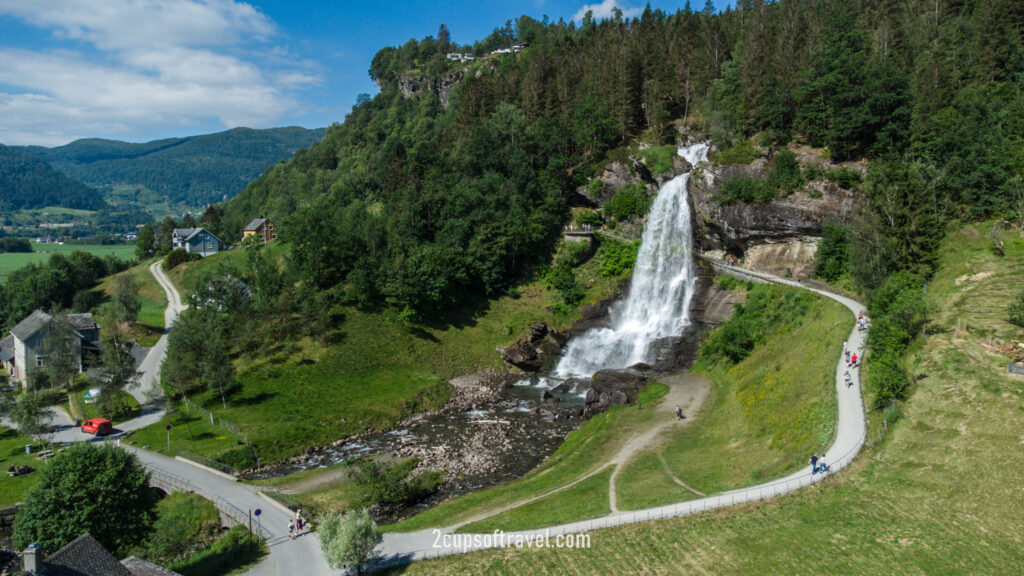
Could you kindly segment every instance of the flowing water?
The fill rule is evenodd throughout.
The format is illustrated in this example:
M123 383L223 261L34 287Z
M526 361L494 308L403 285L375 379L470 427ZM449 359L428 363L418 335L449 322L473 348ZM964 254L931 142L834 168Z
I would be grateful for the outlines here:
M688 310L695 279L691 255L692 241L691 218L686 189L690 173L685 173L666 183L659 192L652 206L635 266L631 287L627 298L611 308L609 326L595 328L570 341L553 374L558 380L569 377L588 378L601 368L625 368L648 360L651 344L660 338L680 336L689 323ZM692 165L706 161L708 148L705 143L679 149L678 153Z

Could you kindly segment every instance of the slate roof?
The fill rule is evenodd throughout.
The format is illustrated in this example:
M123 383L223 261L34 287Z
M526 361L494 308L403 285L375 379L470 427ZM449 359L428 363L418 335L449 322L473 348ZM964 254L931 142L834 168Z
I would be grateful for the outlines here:
M11 334L23 341L28 340L46 324L51 320L51 316L40 310L36 310L20 322L11 330Z
M25 342L34 335L52 320L52 316L39 308L14 327L11 331L11 335ZM66 315L72 327L76 332L94 330L99 328L90 313L81 313ZM4 341L0 341L1 346ZM83 336L79 333L79 337Z
M95 321L91 313L79 313L75 314L68 314L67 317L73 328L78 331L88 331L98 329L99 327Z
M198 228L175 228L172 232L172 238L177 238L186 239L193 235Z
M44 560L45 572L46 576L133 576L132 572L120 562L87 532L86 532Z
M256 218L249 223L244 229L243 231L256 231L267 222L267 218Z
M0 361L6 362L14 357L14 335L9 335L1 340L0 341Z
M219 242L223 244L223 242L211 232L210 232L204 228L194 228L190 229L180 229L183 230L191 230L191 233L186 237L184 239L185 242L189 242L201 233L206 232L211 237Z
M181 576L180 574L134 556L132 556L121 561L121 563L131 572L132 576Z

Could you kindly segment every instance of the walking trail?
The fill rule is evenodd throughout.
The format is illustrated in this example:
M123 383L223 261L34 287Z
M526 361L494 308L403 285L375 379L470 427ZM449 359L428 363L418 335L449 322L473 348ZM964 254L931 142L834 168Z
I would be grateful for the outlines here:
M417 560L496 547L517 539L554 537L650 520L683 516L717 508L764 499L788 493L819 481L849 465L865 442L866 424L858 366L850 370L854 384L848 389L843 378L847 368L841 349L836 351L838 358L834 376L838 408L838 417L835 439L824 455L829 471L814 474L809 466L785 477L758 485L668 505L628 512L616 511L614 481L620 467L639 450L647 448L672 421L663 422L632 439L607 463L570 484L544 494L442 529L405 533L389 533L384 536L382 566L397 565ZM447 546L439 534L455 530L467 524L559 492L609 467L616 466L610 481L611 514L600 518L541 529L507 533L500 539L491 534L469 535L453 542L458 546ZM707 261L720 273L738 275L746 279L792 286L813 291L843 304L856 316L864 310L864 306L850 298L770 275L751 271L715 261ZM670 385L670 394L660 406L661 410L673 410L676 403L683 405L686 396L685 387ZM848 339L850 348L862 356L866 334L854 326ZM689 416L705 397L695 394L684 411ZM676 478L678 485L696 492Z

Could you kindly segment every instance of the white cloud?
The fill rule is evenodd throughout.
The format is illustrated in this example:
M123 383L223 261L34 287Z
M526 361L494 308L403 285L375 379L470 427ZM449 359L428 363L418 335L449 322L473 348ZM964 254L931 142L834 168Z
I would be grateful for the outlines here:
M50 32L64 49L37 50L0 46L0 142L11 144L58 144L86 136L127 137L168 127L197 127L210 125L267 127L298 106L291 92L320 81L315 62L265 57L269 54L287 54L287 50L266 46L275 34L273 22L250 5L229 0L105 0L101 2L0 0L0 15L12 15Z
M609 18L613 16L613 11L617 8L622 11L624 17L629 18L641 15L642 10L638 8L626 8L618 5L618 0L603 0L598 4L589 4L585 5L573 16L573 20L577 21L581 21L587 12L591 11L594 19L599 20Z

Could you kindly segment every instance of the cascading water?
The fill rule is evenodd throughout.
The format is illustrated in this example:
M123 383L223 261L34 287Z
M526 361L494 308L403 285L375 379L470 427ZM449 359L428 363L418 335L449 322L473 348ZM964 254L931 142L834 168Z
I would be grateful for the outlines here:
M650 212L635 266L631 288L626 299L611 309L609 326L592 329L571 341L552 375L558 378L577 377L588 378L602 368L624 368L646 360L651 344L660 338L680 336L689 323L688 310L695 280L691 255L692 237L690 211L686 190L690 173L685 173L666 183L660 190ZM706 160L708 147L705 143L679 149L677 153L693 165Z

